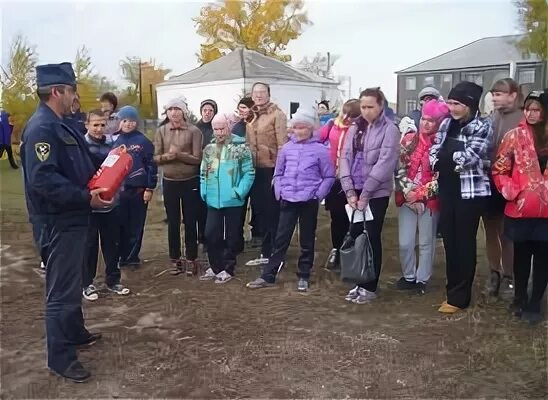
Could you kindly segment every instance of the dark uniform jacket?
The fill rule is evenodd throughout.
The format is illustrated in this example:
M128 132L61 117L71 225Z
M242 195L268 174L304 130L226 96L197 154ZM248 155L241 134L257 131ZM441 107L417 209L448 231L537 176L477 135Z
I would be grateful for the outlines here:
M22 136L21 151L21 159L24 170L25 193L28 211L31 222L38 221L45 223L87 224L91 210L90 205L91 196L87 187L88 182L96 171L83 136L72 128L67 125L46 104L41 103L36 111L25 126Z

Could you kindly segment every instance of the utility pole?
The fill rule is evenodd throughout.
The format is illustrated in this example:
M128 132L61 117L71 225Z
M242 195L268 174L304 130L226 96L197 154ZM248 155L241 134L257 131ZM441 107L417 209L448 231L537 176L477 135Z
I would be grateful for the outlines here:
M138 69L139 67L138 76L139 80L138 84L139 96L139 105L142 105L142 71L141 64L142 66L141 59L142 58L137 59L139 60Z

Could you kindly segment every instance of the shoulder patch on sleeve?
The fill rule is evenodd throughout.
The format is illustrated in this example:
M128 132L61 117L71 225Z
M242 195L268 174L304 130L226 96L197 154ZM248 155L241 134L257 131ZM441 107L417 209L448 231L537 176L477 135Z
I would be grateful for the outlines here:
M43 162L47 160L50 154L50 144L48 143L43 142L39 142L35 144L35 152L38 159L42 162Z

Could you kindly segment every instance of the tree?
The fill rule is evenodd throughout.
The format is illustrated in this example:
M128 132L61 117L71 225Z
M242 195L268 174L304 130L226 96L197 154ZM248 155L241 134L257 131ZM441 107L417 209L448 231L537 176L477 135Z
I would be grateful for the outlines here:
M2 107L11 114L14 125L13 139L16 143L20 138L20 133L24 125L36 108L38 101L35 91L36 80L35 71L38 56L35 47L29 44L24 36L18 34L13 40L10 48L9 61L6 69L2 68L2 72L0 77L2 88Z
M245 0L241 1L225 0L221 3L216 3L208 5L202 8L199 16L193 19L197 27L197 33L205 38L205 42L201 45L200 52L197 56L199 61L204 64L220 57L239 47L255 50L267 56L273 57L286 62L291 60L290 56L283 53L286 49L289 42L299 37L306 26L312 24L303 10L304 0Z
M90 80L92 76L93 70L93 66L91 61L91 57L88 50L85 45L82 45L77 51L73 67L75 74L77 82Z
M548 58L548 43L547 39L548 35L548 3L544 0L517 0L516 5L518 9L519 19L520 24L525 33L525 37L517 45L527 54L535 54L544 60Z
M122 93L120 103L133 105L138 107L142 117L147 118L152 118L156 117L155 93L154 89L155 85L164 81L167 74L171 72L169 69L165 69L160 65L156 65L155 61L151 59L147 62L142 62L140 58L134 57L129 57L120 61L120 65L124 79L130 84Z
M87 111L98 107L98 97L103 93L107 91L115 91L117 86L106 77L94 72L94 68L91 57L88 50L84 44L77 51L73 65L74 70L78 86L78 93L80 97L80 101L82 110Z

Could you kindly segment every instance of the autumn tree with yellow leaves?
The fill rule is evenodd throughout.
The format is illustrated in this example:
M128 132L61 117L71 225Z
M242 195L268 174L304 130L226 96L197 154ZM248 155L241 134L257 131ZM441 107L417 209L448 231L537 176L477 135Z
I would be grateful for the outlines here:
M193 19L197 27L197 33L205 38L205 42L201 46L198 60L203 64L210 62L225 55L236 48L243 47L286 62L291 60L291 56L284 53L289 42L298 38L306 26L311 24L304 10L304 0L245 0L241 1L225 0L225 1L208 5L202 8L199 16Z
M2 95L1 100L3 109L10 113L14 129L12 140L15 143L19 143L21 131L25 123L35 110L38 103L38 99L35 93L35 69L38 58L38 55L34 46L28 43L24 36L18 35L13 40L10 47L9 60L6 69L2 68L2 72L0 76L2 88Z

